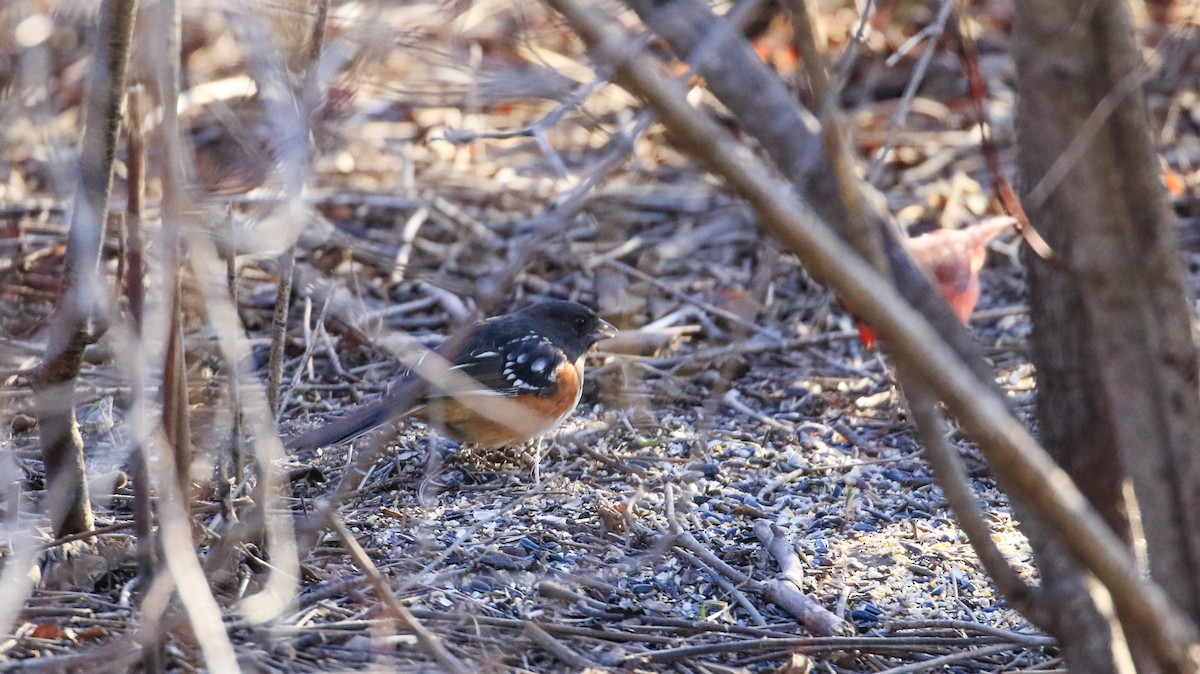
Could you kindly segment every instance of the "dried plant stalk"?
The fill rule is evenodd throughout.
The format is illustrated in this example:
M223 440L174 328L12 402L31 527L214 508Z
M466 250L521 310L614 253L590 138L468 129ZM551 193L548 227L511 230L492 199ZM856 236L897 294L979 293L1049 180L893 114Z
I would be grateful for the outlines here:
M72 214L66 258L68 289L51 321L46 356L32 378L41 435L41 443L55 537L91 530L94 525L84 464L83 443L74 413L74 393L85 347L97 338L105 297L97 275L106 208L112 185L112 170L137 0L105 0L101 5L96 52L88 77L89 85L85 100L86 118L80 157L80 187Z

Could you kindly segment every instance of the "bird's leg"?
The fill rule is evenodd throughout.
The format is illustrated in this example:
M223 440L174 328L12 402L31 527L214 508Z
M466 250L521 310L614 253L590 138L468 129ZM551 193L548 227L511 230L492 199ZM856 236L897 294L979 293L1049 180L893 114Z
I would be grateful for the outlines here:
M884 377L891 379L889 374L890 370L885 360L881 349L876 349L874 352L874 359Z
M528 443L527 448L527 452L532 455L533 463L533 469L532 469L535 486L540 486L540 468L542 456L542 446L543 438L539 436Z
M442 491L436 479L443 471L444 461L443 452L447 451L446 440L428 434L422 441L426 448L426 464L424 474L418 485L417 493L418 501L422 506L427 508L435 506L436 495Z

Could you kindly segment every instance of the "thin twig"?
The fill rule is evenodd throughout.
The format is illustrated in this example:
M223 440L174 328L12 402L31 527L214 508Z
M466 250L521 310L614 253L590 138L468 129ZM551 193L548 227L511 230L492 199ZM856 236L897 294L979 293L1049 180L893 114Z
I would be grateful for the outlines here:
M697 556L676 544L675 549L683 558L709 575L716 582L734 597L735 601L745 609L756 626L764 626L768 623L757 608L741 590L723 574L717 573L715 569ZM673 540L679 542L679 537L685 530L682 523L679 519L673 505L675 500L674 485L667 482L666 491L667 517ZM716 559L715 555L709 554L708 559ZM700 541L692 539L698 547Z
M656 663L674 662L699 656L727 653L758 653L779 650L803 653L814 653L855 650L872 653L912 654L915 649L942 648L958 648L976 646L1003 646L1003 650L1014 650L1024 647L1010 642L998 643L991 637L957 638L943 637L915 637L908 639L889 637L829 637L758 638L687 646L630 655L623 661L628 666ZM1053 645L1053 640L1047 638L1044 645Z
M751 14L760 4L762 0L738 0L721 19L716 28L708 33L691 51L685 60L691 70L696 71L702 70L708 66L707 60L716 57L725 41L737 34Z
M110 525L95 528L91 530L65 536L46 542L41 545L41 550L47 550L80 540L84 540L101 536L120 531L136 528L137 523L133 521L121 522ZM144 576L147 580L150 576Z
M965 660L1004 652L1013 650L1013 644L996 644L936 657L916 663L904 665L880 671L875 674L909 674L934 669Z
M601 667L598 663L588 659L577 653L550 634L537 623L530 621L525 623L524 634L556 658L565 664L578 669L587 669Z
M762 591L768 599L794 616L811 632L821 636L846 635L854 632L850 625L803 592L803 566L798 555L783 530L764 519L755 521L754 530L756 535L780 568L782 578L763 583Z
M687 362L701 362L721 359L733 356L743 356L775 352L786 353L803 349L808 347L859 338L857 331L844 331L840 332L827 332L809 336L780 341L768 340L754 340L705 349L670 357L656 358L645 358L646 365L657 368L669 368ZM624 354L625 359L636 360L640 357Z
M711 568L691 552L676 546L674 551L685 560L705 573L734 598L735 602L744 608L753 624L760 627L765 627L768 623L759 610L741 590L728 579Z
M623 632L551 623L539 622L538 626L548 633L566 636L574 636L617 643L642 643L665 644L677 643L679 639L669 636ZM523 631L528 621L490 616L460 611L438 611L415 606L410 608L410 612L419 619L427 621L438 621L509 628ZM390 623L392 618L380 619L351 619L311 626L279 625L272 628L276 633L289 634L360 632L382 624L385 620ZM367 583L366 577L360 577L361 583Z
M592 80L575 91L553 110L531 124L522 128L508 131L500 131L480 132L447 128L440 138L431 138L430 142L439 140L455 144L465 144L485 139L492 140L499 140L523 137L536 138L555 126L570 112L578 108L601 86L607 83L610 73L600 70Z
M1027 215L1025 207L1008 179L1000 160L991 131L991 125L986 106L987 83L980 68L978 51L969 24L966 12L960 12L957 24L953 26L959 39L961 58L967 77L969 97L979 125L982 151L997 194L1006 213L1016 218L1023 238L1037 255L1055 268L1066 273L1073 273L1066 262L1053 252L1049 245L1034 228ZM1124 98L1124 93L1112 92L1105 100L1114 99L1114 104ZM1057 184L1057 179L1047 183L1048 171L1038 186ZM1092 118L1103 121L1111 111L1101 116L1093 113ZM1089 142L1094 135L1081 133L1075 140L1085 136ZM1078 160L1077 156L1063 165L1070 167ZM1033 204L1031 191L1026 197L1026 203ZM1053 166L1059 168L1064 155Z
M794 433L796 429L793 425L778 420L755 410L743 402L742 402L736 389L729 389L722 398L722 403L734 409L735 410L753 418L770 427L788 433Z
M782 341L783 337L779 331L762 326L735 313L684 293L674 286L650 275L636 268L615 259L606 259L603 263L639 280L653 285L679 300L697 307L704 311L738 324L768 338L778 341Z
M280 399L284 354L287 339L288 317L296 256L294 247L289 247L281 258L277 267L279 276L277 285L275 302L271 324L271 341L267 377L267 390L268 406L272 414L278 417L281 412Z
M878 183L887 159L899 131L904 125L918 90L924 79L925 74L945 27L955 0L942 0L933 23L922 31L927 41L926 47L916 62L897 107L893 114L884 144L879 148L867 174L867 180L872 183Z
M1041 646L1045 644L1045 635L1008 630L988 624L959 620L908 620L892 621L887 624L888 629L894 632L915 629L948 629L966 632L973 632L981 634L1010 640L1016 643L1021 643L1031 646Z
M326 526L334 532L348 552L356 565L368 579L387 612L400 623L402 627L415 635L422 649L446 671L456 674L469 674L474 670L468 667L456 656L447 649L438 636L424 627L396 597L386 581L366 552L350 532L337 514L330 511L326 518Z

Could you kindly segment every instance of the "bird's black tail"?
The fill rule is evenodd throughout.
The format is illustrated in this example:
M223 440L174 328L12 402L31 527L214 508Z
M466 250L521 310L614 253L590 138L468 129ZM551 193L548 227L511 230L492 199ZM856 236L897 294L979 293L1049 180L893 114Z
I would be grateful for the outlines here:
M402 381L397 387L378 400L355 409L345 416L339 417L325 425L284 441L285 448L293 450L313 450L349 441L384 425L394 423L410 415L421 406L417 403L425 388L424 382L414 378L409 378Z

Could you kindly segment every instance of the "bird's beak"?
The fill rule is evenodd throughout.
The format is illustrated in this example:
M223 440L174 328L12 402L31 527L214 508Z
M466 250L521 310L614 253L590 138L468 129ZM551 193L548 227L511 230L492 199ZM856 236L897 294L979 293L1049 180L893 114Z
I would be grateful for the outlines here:
M618 333L618 329L614 326L601 318L594 334L597 338L597 341L614 338Z

